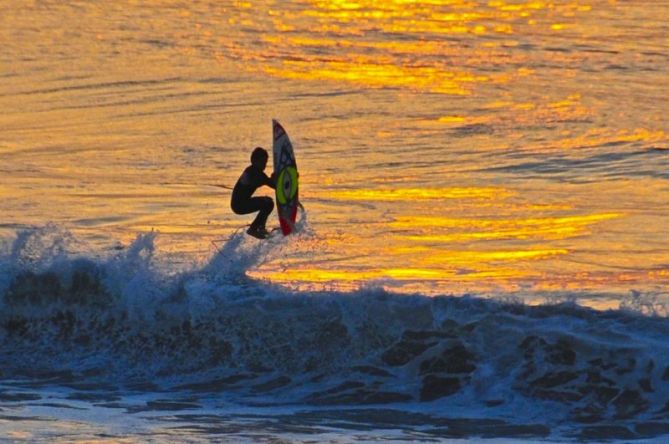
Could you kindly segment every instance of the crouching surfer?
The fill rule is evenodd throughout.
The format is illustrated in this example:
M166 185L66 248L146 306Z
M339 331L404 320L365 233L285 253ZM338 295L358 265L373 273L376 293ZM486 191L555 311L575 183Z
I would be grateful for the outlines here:
M256 147L251 154L251 165L246 168L239 178L233 190L231 200L231 208L235 213L241 215L259 212L247 231L248 234L259 239L265 239L269 234L266 228L266 222L268 217L274 209L274 202L272 198L264 196L262 197L253 197L253 193L260 187L264 185L268 186L273 189L277 188L274 176L269 177L264 173L268 160L268 152L261 147Z

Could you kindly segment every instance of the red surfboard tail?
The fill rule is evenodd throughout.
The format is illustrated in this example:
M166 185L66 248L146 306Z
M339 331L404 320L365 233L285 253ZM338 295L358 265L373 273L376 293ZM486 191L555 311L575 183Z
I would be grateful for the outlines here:
M279 219L282 232L285 235L292 234L295 230L295 223L297 215L297 206L290 211L289 218L280 217Z

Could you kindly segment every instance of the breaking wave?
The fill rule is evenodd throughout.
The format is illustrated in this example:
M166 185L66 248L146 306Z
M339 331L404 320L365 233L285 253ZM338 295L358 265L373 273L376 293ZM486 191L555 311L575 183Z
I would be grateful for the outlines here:
M131 246L105 259L71 258L65 251L62 234L52 228L18 234L1 258L0 303L0 378L27 377L51 382L87 379L124 384L148 383L197 392L225 393L243 401L275 404L344 405L418 403L439 409L467 405L498 416L524 415L528 418L557 418L587 424L627 422L669 428L669 319L644 314L649 305L637 294L627 299L622 310L597 311L569 303L535 306L471 297L399 295L375 288L350 292L297 292L247 278L243 272L267 252L241 234L235 234L204 267L168 277L152 266L155 232L139 236Z

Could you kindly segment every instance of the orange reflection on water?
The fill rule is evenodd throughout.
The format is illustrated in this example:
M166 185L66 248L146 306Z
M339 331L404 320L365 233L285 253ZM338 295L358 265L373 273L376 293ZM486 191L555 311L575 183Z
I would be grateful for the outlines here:
M622 284L621 288L631 288L653 282L658 289L669 284L669 271L665 270L659 270L651 271L640 269L639 270L621 271L608 270L606 271L586 271L572 274L564 273L553 273L542 276L542 279L534 284L534 289L548 291L578 291L587 288L598 289L605 288L614 284Z
M484 245L463 249L450 249L444 250L429 244L386 247L392 240L386 237L377 239L363 235L359 238L348 236L346 251L355 251L363 255L351 257L342 257L343 261L336 260L336 250L343 245L340 241L321 245L325 248L332 248L335 254L330 260L316 266L313 262L295 262L289 266L283 266L279 269L270 264L250 272L249 275L298 286L328 283L337 287L354 288L369 281L379 281L392 286L392 282L429 282L455 284L463 282L474 283L479 287L488 285L514 289L522 279L539 279L542 273L530 263L548 260L569 254L568 249L541 245L491 249Z
M461 0L421 1L389 0L381 2L373 0L348 1L344 2L337 0L311 0L313 9L308 9L303 12L304 16L314 17L328 21L337 21L343 23L356 22L360 23L366 20L373 20L379 24L387 24L383 31L403 31L410 30L416 32L423 32L426 26L433 30L440 30L444 23L454 22L459 24L459 28L466 28L465 24L471 22L491 17L491 12L484 10L476 11L472 10L470 2ZM450 6L448 12L444 12L444 6Z
M501 126L534 125L545 124L545 122L563 122L586 121L593 116L593 110L583 104L580 93L572 93L560 100L540 102L518 102L502 100L498 100L487 103L484 108L488 110L496 111L494 118L490 117L487 123ZM538 144L532 144L527 147L535 149ZM518 77L526 76L520 71Z
M449 47L440 41L371 41L359 39L330 38L298 35L290 36L280 35L266 35L261 38L267 44L292 47L301 47L305 49L322 48L337 50L337 54L329 54L326 60L334 60L345 61L354 58L361 59L363 54L375 50L383 50L388 52L384 57L380 54L374 59L379 61L394 62L393 56L402 54L418 56L427 55L457 56L458 48ZM350 51L346 54L341 50Z
M296 283L347 283L349 287L353 283L367 283L371 281L441 281L445 282L450 281L458 282L469 281L475 281L481 279L505 279L526 277L531 273L512 269L495 267L485 270L475 270L465 273L453 269L408 267L406 268L392 268L374 269L361 271L345 269L338 270L315 268L301 268L276 271L267 271L257 274L265 278L275 282ZM256 274L252 272L248 275L255 276Z
M346 81L370 87L403 87L453 95L464 95L469 94L469 90L464 86L468 83L480 83L489 81L491 76L475 75L470 73L449 71L435 67L426 66L401 66L390 63L385 63L381 60L371 61L331 61L319 63L298 61L283 61L281 66L268 66L264 68L264 73L285 78L303 80L331 80Z
M590 260L582 254L583 244L578 239L587 239L595 232L594 225L627 217L626 213L620 211L580 212L567 202L524 202L522 193L499 187L445 187L441 188L396 188L323 190L317 197L336 200L372 202L381 207L385 201L391 215L386 222L359 225L359 232L345 241L346 251L339 251L342 242L333 242L325 247L332 250L332 261L319 264L300 262L278 270L269 265L254 271L254 275L290 285L354 288L372 280L386 287L409 289L416 281L431 282L437 288L463 288L517 290L530 281L536 290L564 289L566 285L587 286L591 281L595 286L614 281L632 284L639 281L634 276L626 280L625 272L605 273L606 278L593 275L580 275L579 260ZM563 275L553 275L547 270L563 269ZM350 251L359 252L358 256L350 257ZM425 208L431 208L429 215L425 215ZM569 243L555 242L570 239ZM381 237L375 234L380 231L384 233Z
M609 144L617 144L627 142L636 142L641 141L652 142L669 141L669 135L665 132L661 130L650 130L643 128L639 128L632 130L621 130L614 132L608 129L593 129L589 130L584 134L573 137L563 139L556 142L557 146L561 149L568 149L596 147Z
M424 242L458 242L476 240L511 239L529 239L533 238L546 239L560 239L585 234L589 226L598 222L623 217L621 213L603 213L589 215L556 217L513 219L485 219L415 216L403 216L390 223L391 227L403 229L438 229L461 230L457 232L420 234L404 236L408 240Z
M438 119L439 123L447 124L462 125L469 125L482 124L491 121L492 117L490 116L460 116L455 115L451 116L443 116Z
M565 18L589 10L578 3L558 4L532 1L509 4L500 0L482 4L466 0L416 1L392 0L380 2L373 0L344 1L336 0L308 0L295 8L271 9L265 18L251 15L246 7L235 7L240 17L234 18L233 27L242 24L257 34L263 45L256 45L243 40L236 41L227 35L219 40L225 54L220 54L221 60L227 57L245 62L243 68L277 77L299 80L325 80L351 83L372 88L404 88L453 95L470 95L477 85L508 83L515 79L533 75L534 71L526 66L530 55L508 49L517 47L521 42L511 37L501 41L498 36L532 35L539 28L549 31L556 26L566 27ZM457 35L468 42L468 50L464 53L461 46L443 38L450 35ZM529 18L535 25L525 24ZM552 53L551 58L562 57Z
M408 188L386 189L367 189L345 190L335 190L327 192L324 197L340 200L373 201L404 201L454 199L472 199L501 200L513 195L510 191L502 188L488 187L453 187L449 188Z
M480 266L481 263L492 262L529 260L544 259L550 257L557 256L569 253L569 251L560 248L547 249L525 250L491 251L442 251L428 256L425 261L432 264L438 263L464 265L473 265Z

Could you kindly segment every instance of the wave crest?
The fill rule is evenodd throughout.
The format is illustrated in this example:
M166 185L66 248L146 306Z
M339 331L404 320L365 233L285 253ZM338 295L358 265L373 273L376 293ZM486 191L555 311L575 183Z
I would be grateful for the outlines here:
M483 409L532 415L543 409L583 422L654 418L669 421L669 347L664 339L669 335L669 319L627 311L594 311L569 302L535 307L479 298L393 294L381 289L368 288L351 293L329 292L295 292L247 278L242 271L268 253L269 243L245 244L243 234L234 235L205 267L169 277L156 271L153 262L155 233L139 236L130 247L106 259L67 259L58 251L50 260L9 263L0 319L0 372L5 376L72 374L120 382L139 379L191 391L228 393L247 400L271 397L273 403L302 402L319 405L413 402L476 405ZM637 305L644 306L641 296L636 297Z

